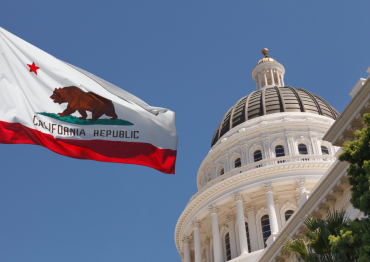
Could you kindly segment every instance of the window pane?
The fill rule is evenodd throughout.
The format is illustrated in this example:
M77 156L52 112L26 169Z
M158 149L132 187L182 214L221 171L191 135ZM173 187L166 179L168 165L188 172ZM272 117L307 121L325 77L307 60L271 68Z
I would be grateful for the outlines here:
M250 241L249 231L248 227L248 223L246 221L245 224L246 232L248 244L248 251L251 252Z
M271 234L270 226L269 221L269 217L270 216L266 215L261 218L262 233L263 235L263 241L266 248L266 241L269 237Z
M281 157L285 156L284 147L280 145L279 145L275 147L276 157Z
M299 153L300 154L308 154L307 148L306 145L302 144L300 144L298 145Z
M328 155L329 153L328 149L324 146L321 146L321 150L323 155Z
M225 243L226 249L227 261L231 260L231 255L230 244L229 233L227 233L225 237Z
M256 162L262 160L262 154L260 150L258 150L254 152L254 161Z
M221 175L225 174L224 173L224 169L221 169L220 174Z
M288 220L294 212L293 210L289 210L285 212L285 220L288 221Z
M238 157L235 161L235 168L237 168L241 166L241 159L239 158Z

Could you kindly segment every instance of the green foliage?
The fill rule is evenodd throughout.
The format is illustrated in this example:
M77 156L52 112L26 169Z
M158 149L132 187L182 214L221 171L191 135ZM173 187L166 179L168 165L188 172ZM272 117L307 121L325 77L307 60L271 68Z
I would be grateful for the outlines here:
M96 121L83 120L78 118L71 115L64 117L60 117L59 115L52 113L48 113L44 112L42 113L36 113L38 114L46 116L52 118L62 121L74 124L83 125L132 125L134 124L130 122L125 120L118 119L114 120L106 119L99 119Z
M339 160L348 162L349 166L347 170L348 178L351 185L351 202L353 206L363 212L366 216L370 216L370 114L364 114L364 123L367 127L360 131L357 131L355 135L357 140L355 141L346 142L343 151L339 157ZM370 221L368 217L361 220L357 219L339 227L336 230L337 235L330 236L330 243L332 252L345 254L348 259L351 259L345 261L356 261L365 262L370 261Z
M335 253L331 249L329 237L333 236L336 237L337 233L336 228L344 225L348 225L348 219L344 211L340 211L329 212L329 213L326 219L315 218L311 215L306 216L303 220L303 224L307 227L307 232L304 233L304 237L300 239L288 237L284 240L282 251L291 251L295 254L297 261L305 261L309 262L314 261L348 261L346 260L342 260L344 256L343 252Z
M370 163L369 164L370 156L370 114L364 114L364 123L368 126L361 131L357 131L355 135L357 139L356 141L350 141L346 142L343 152L339 155L339 160L349 162L349 168L347 169L348 177L349 181L351 185L351 202L355 208L359 209L366 215L370 214Z

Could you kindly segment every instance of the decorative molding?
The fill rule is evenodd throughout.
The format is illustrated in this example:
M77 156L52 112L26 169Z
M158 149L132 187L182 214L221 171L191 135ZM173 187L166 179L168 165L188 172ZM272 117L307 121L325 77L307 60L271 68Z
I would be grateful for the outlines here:
M341 187L348 188L350 187L350 183L348 181L344 180L340 180L337 182L337 186Z
M192 224L192 225L194 229L198 228L198 230L201 226L201 221L196 219L194 219L191 224Z
M210 239L208 238L207 237L204 243L205 245L209 245L210 243Z
M274 196L273 198L275 206L276 205L280 202L278 202L279 200L278 196Z
M329 206L333 206L335 204L336 200L334 198L330 197L325 197L322 201L322 203Z
M234 221L234 214L232 212L228 212L230 213L227 213L226 218L227 223Z
M243 201L244 200L244 196L240 193L242 192L238 192L233 195L234 199L236 202L239 201Z
M216 205L215 203L210 206L208 208L211 213L212 214L216 213L217 215L217 213L219 210L219 209Z
M343 191L337 188L333 188L335 189L331 189L329 193L329 195L337 197L341 197L343 195Z
M192 239L192 237L190 236L184 236L182 240L182 242L185 246L185 244L190 244L190 242Z
M247 204L246 207L245 211L246 209L246 213L253 212L254 212L254 205L252 204Z
M288 201L286 201L282 206L282 208L286 208L284 207L288 206L292 204Z
M265 193L272 192L273 192L273 188L274 190L272 183L266 183L262 184L263 189L267 192Z
M329 212L328 211L328 210L327 208L322 206L317 206L319 207L316 207L314 211L317 213L319 213L324 215Z
M297 189L301 188L303 188L301 187L306 188L306 178L302 178L300 179L296 179L296 185Z

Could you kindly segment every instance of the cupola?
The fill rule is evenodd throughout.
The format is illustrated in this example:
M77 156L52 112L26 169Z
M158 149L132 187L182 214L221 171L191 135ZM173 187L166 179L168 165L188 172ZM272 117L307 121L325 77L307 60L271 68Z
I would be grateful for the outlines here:
M258 63L252 71L252 77L256 84L257 90L267 87L278 86L284 86L284 79L285 69L282 64L281 64L274 59L268 56L268 50L269 49L265 48L261 51L264 56Z

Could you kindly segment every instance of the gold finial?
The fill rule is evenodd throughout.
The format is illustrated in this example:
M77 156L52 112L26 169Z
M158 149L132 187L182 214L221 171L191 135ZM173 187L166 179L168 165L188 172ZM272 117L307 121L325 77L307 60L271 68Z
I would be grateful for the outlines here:
M262 54L266 56L268 54L268 50L269 49L265 48L262 50Z

